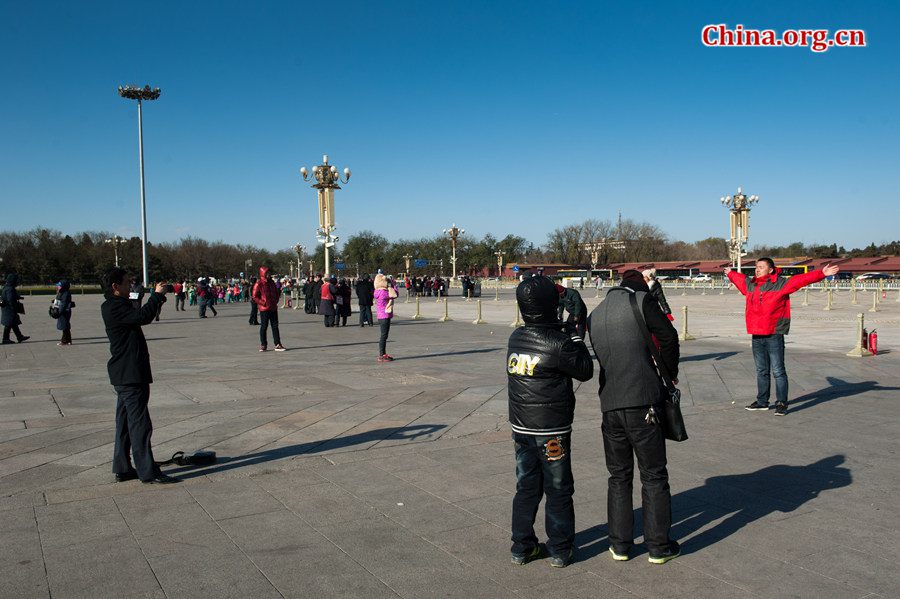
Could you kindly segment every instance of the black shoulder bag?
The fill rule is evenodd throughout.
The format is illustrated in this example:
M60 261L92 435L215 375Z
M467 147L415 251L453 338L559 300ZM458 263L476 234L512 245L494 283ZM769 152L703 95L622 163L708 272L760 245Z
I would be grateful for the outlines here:
M637 304L635 294L629 293L629 299L638 327L642 332L647 346L655 362L660 375L669 395L663 403L663 413L659 416L662 422L664 432L667 439L678 442L685 441L688 437L680 407L681 392L675 386L654 342L641 312Z

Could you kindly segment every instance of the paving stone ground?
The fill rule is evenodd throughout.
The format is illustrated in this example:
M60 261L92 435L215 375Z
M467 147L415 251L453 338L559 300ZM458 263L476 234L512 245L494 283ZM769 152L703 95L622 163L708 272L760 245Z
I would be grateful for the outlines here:
M866 321L878 329L884 354L862 360L844 356L854 343L855 316L871 304L850 305L849 293L835 295L835 311L823 311L824 296L813 291L805 308L797 296L786 355L793 404L786 418L741 409L755 397L755 375L739 295L668 292L680 326L682 305L690 307L690 330L698 340L682 344L681 386L690 441L668 445L676 537L685 554L664 566L649 565L643 545L630 562L613 562L607 553L606 490L596 379L578 386L573 458L576 480L577 562L560 571L541 560L520 568L509 564L510 509L515 485L513 449L506 416L505 345L515 313L511 289L497 302L486 292L482 310L488 325L472 325L477 304L452 297L447 307L453 322L437 322L444 306L426 297L419 303L423 320L412 320L416 304L399 302L389 348L396 362L376 364L378 328L324 329L319 318L296 311L281 311L281 332L290 352L258 354L257 328L247 325L247 305L222 305L219 317L199 320L195 312L175 313L167 303L161 322L146 327L155 376L151 400L157 460L179 450L214 449L220 463L204 469L168 468L185 481L169 488L111 481L114 395L104 370L109 351L99 316L99 297L76 297L72 347L59 348L45 298L27 298L24 330L33 340L0 349L0 597L630 597L780 597L851 598L900 597L900 512L897 450L900 367L900 305L891 294ZM584 292L589 308L597 303L592 290Z

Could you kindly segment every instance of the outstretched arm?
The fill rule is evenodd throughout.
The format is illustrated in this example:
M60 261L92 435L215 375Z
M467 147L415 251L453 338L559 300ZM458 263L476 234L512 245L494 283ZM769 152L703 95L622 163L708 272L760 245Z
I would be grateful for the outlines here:
M725 269L725 274L730 281L743 295L747 295L746 284L746 276L739 272L729 269Z
M783 289L783 293L788 294L792 293L807 285L821 281L827 277L832 276L839 271L839 267L835 265L829 265L820 270L816 270L792 276L787 281Z

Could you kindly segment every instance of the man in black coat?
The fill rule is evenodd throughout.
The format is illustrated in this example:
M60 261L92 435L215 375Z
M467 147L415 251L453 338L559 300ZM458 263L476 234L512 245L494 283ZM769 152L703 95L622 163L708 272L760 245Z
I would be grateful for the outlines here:
M125 271L120 268L113 268L104 275L103 284L106 301L101 305L101 312L110 345L111 357L108 363L109 378L117 393L115 442L112 469L118 482L139 478L142 482L164 484L179 482L178 479L163 474L155 463L151 447L152 425L148 409L152 377L148 347L140 327L152 323L165 299L166 284L158 283L145 304L137 311L129 300L129 282ZM133 468L128 453L133 454L135 464Z
M664 368L677 384L679 353L677 333L652 296L642 274L635 270L626 270L621 285L609 290L604 301L594 309L588 320L591 342L599 364L599 395L602 414L602 434L607 468L610 474L608 481L608 520L610 552L615 561L627 561L633 544L633 497L634 458L637 458L642 486L643 532L651 563L661 564L680 555L680 545L669 537L671 522L671 498L668 474L664 431L657 415L664 413L661 404L667 393L649 348L645 327L655 339Z
M357 296L359 308L359 321L360 327L364 327L365 325L374 326L372 315L372 308L374 300L374 285L367 273L365 276L356 283L355 290Z
M251 309L249 319L249 325L259 325L258 314L258 306L253 298L251 293L249 296L249 300L251 304ZM257 280L257 277L251 277L250 282L250 287L251 291Z

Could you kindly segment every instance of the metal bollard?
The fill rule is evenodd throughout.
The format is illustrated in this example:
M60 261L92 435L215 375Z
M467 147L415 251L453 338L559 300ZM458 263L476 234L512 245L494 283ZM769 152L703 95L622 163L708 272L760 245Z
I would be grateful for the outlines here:
M466 302L470 302L472 298L473 293L473 289L469 289L465 300Z
M809 290L807 286L804 289L804 299L802 303L801 302L801 306L808 306L809 304L808 298L809 294Z
M702 292L701 291L701 296L706 296L707 294L707 290L706 292L707 286L705 285L703 285Z
M420 297L416 296L416 312L412 317L413 320L417 320L425 318L421 315L420 310Z
M498 279L497 285L495 289L495 296L494 301L495 301L499 302L500 300L499 296L500 284L499 280Z
M720 286L720 291L719 295L723 295L725 294L725 290L726 284L724 280L721 287Z
M411 294L410 289L407 289L406 292L406 298L405 303L409 303L411 302L410 297Z
M446 297L443 299L444 307L444 315L438 320L441 322L446 322L454 320L450 316L449 318L448 304L448 300Z
M680 341L686 341L695 340L695 337L689 334L688 329L688 307L684 306L682 309L683 315L683 319L682 332L678 337Z
M486 321L482 317L482 300L478 298L477 303L477 316L473 323L477 325L480 324L486 324Z
M897 299L895 301L899 303L900 303L900 289L898 289Z
M825 311L829 311L833 309L832 302L833 304L833 291L834 290L830 289L827 291L826 304L823 310Z
M851 289L851 294L852 298L851 300L851 304L856 305L858 304L858 300L857 296L858 292L856 285L854 283Z
M864 357L873 355L868 350L863 347L864 313L857 313L858 322L856 340L856 346L849 352L846 355L850 357Z
M867 311L871 312L876 312L878 311L877 307L878 301L878 292L874 290L873 295L873 303L872 307Z
M525 324L521 321L520 316L520 311L518 305L518 303L516 303L516 316L515 321L512 322L509 326L509 327L513 328L517 328L524 325Z

